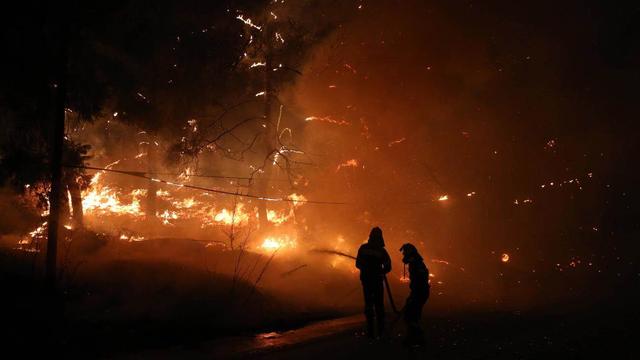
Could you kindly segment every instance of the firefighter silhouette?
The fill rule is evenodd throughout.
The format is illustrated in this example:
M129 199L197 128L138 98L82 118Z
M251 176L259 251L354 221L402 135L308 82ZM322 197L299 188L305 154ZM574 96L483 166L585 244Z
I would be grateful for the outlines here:
M406 301L404 309L404 317L407 329L407 335L405 339L405 344L411 346L424 344L424 334L420 323L422 314L423 307L430 295L429 272L415 246L409 243L405 243L400 249L403 254L403 263L409 268L410 288L410 294Z
M383 336L385 324L385 313L383 295L383 276L391 270L391 261L385 247L382 231L379 227L374 227L371 231L369 237L368 242L360 246L356 260L356 266L360 271L360 279L362 284L365 304L364 310L367 322L367 336L371 338L376 336L375 328L377 323L377 337Z

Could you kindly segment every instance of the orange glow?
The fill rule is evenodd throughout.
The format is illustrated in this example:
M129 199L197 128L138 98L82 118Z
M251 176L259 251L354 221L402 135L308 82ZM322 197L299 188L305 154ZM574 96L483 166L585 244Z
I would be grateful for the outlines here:
M509 261L510 259L510 258L509 254L505 253L504 252L501 256L501 261L505 263Z
M264 240L260 246L261 249L266 250L276 250L284 248L295 248L297 244L295 238L292 238L288 235L281 235L277 236L270 236L264 239Z
M353 269L353 261L350 259L343 256L332 256L329 263L332 268L345 268L350 270ZM338 235L334 243L333 244L332 249L338 252L349 254L354 252L354 251L349 244L345 239L343 235Z

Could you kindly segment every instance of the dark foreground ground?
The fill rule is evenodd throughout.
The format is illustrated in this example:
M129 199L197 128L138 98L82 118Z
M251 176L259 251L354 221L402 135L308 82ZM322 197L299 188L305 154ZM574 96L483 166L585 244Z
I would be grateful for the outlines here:
M0 253L0 322L0 354L18 354L20 358L50 357L92 359L96 358L155 359L379 359L394 358L507 359L577 359L594 358L637 359L640 355L637 331L639 317L638 270L614 276L587 277L573 272L554 273L545 278L536 300L545 295L546 303L535 308L520 306L518 301L502 301L494 306L485 303L474 307L475 311L461 310L469 307L454 304L451 297L434 296L427 306L424 321L427 338L427 347L410 351L400 344L404 326L400 320L388 340L372 343L362 337L362 315L344 317L354 311L302 306L251 287L251 283L239 283L233 288L228 276L204 271L188 264L154 259L116 259L100 262L89 262L53 301L42 291L38 277L34 277L31 264L12 253ZM352 294L359 302L358 283L342 288L330 288L335 294Z
M424 320L427 337L427 347L408 349L401 344L403 325L401 321L396 326L390 339L372 342L362 336L362 317L358 315L309 325L299 329L283 332L262 333L255 336L231 338L199 343L192 346L151 350L123 356L128 359L146 358L163 359L237 359L242 358L265 359L478 359L581 359L594 358L637 359L640 354L637 331L638 321L638 311L630 311L628 306L633 304L626 303L604 305L587 310L557 309L552 308L527 312L485 312L446 314L428 313Z

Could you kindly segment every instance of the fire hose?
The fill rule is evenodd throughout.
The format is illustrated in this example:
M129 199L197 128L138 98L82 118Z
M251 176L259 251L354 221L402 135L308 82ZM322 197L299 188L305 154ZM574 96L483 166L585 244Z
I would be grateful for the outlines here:
M389 301L390 304L395 314L399 316L403 309L399 310L397 308L394 301L389 283L385 273L383 276L384 283ZM310 251L314 252L330 254L346 257L356 260L356 257L339 251L326 249L315 249Z
M398 310L394 302L391 291L389 283L387 279L386 275L387 274L383 275L384 282L390 304L393 310L396 315L400 315L402 310Z

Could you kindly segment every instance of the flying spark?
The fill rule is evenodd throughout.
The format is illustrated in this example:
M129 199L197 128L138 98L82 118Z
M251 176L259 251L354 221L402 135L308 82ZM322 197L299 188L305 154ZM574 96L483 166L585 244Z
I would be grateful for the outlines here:
M341 120L335 119L329 116L320 117L318 116L310 116L305 118L305 121L309 122L312 121L317 121L330 123L338 125L350 125L350 123L344 120Z
M253 23L251 19L249 18L245 18L243 15L239 15L235 18L241 21L247 25L261 31L262 28L259 26Z
M358 165L358 161L355 159L350 159L343 163L338 165L336 172L337 172L343 167L357 167Z
M393 146L401 143L405 141L406 139L407 138L403 137L402 138L392 141L388 144L388 147L392 147Z

